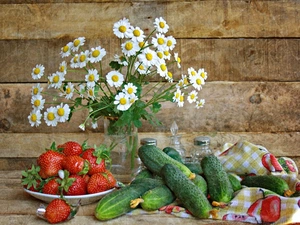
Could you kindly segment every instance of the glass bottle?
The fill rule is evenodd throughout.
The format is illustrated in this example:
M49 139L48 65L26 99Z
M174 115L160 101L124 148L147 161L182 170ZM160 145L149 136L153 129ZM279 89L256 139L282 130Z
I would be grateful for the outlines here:
M181 135L179 135L177 134L178 130L178 127L175 121L174 121L170 129L172 136L170 136L170 142L169 147L171 147L178 151L183 161L185 161L186 155L186 151L182 143L181 142Z
M194 146L192 154L193 160L195 162L201 162L202 158L207 155L213 154L210 148L210 138L206 136L199 136L194 138Z
M157 146L157 140L154 138L143 138L140 140L140 144L141 146L144 145L152 145Z

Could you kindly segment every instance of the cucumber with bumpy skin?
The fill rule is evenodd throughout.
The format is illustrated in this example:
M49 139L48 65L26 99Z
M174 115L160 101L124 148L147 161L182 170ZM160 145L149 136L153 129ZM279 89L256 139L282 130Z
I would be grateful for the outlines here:
M166 164L162 167L161 172L163 179L167 185L173 192L178 199L182 202L183 206L190 211L192 215L198 218L209 218L212 207L209 202L207 198L203 193L200 188L195 185L191 180L187 178L185 174L175 166L171 164Z
M196 174L195 180L194 178L192 181L195 185L196 184L204 194L206 197L207 195L207 183L205 179L200 175Z
M181 156L177 150L171 147L166 147L161 150L171 157L176 160L180 162L181 163L183 163L182 157Z
M234 191L234 192L239 190L242 189L241 180L238 175L231 173L227 173L231 184Z
M183 164L174 159L168 155L159 148L155 146L151 145L144 145L139 148L138 153L139 156L144 165L152 172L158 175L160 175L161 168L166 164L171 164L175 166L181 170L188 178L193 179L195 178L195 174L191 172L191 170Z
M208 193L210 196L210 200L218 202L227 203L232 199L233 195L234 192L227 173L224 169L223 166L219 160L215 155L206 155L201 161L201 166L203 170L204 176L207 182L208 188Z

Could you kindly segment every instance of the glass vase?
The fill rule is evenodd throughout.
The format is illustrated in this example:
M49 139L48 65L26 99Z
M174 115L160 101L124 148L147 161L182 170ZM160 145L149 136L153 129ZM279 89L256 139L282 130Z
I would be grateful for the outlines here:
M132 181L137 173L141 170L141 161L137 154L138 148L138 132L136 127L132 124L128 124L125 126L115 126L115 122L119 119L115 117L106 117L104 120L104 141L107 146L111 149L110 153L111 161L107 167L110 170L117 180L123 183L128 183Z

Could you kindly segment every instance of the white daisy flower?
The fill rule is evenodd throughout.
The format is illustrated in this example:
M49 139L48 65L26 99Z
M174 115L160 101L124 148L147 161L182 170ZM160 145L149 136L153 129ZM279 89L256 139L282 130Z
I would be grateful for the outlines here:
M31 74L33 79L36 80L36 79L40 79L44 74L45 67L43 65L39 64L37 65L33 68L33 69Z
M117 105L117 109L121 111L125 111L130 108L131 104L130 101L129 96L122 92L121 92L115 96L115 99L114 104Z
M188 87L189 83L187 76L182 74L182 78L180 79L176 85L177 88L181 88L182 90L182 88L186 89Z
M96 83L99 79L99 75L97 70L95 69L91 69L87 71L89 72L88 73L85 77L85 81L87 82L87 86L90 87L94 87Z
M196 104L195 108L200 109L198 108L204 107L205 101L205 99L201 99L201 100L196 102Z
M105 49L100 47L99 45L98 47L94 48L91 49L90 53L89 60L91 63L95 63L100 62L105 55L106 55L106 51Z
M55 115L59 123L60 122L66 122L68 120L70 112L71 111L69 105L67 104L63 105L63 103L62 103L56 107L57 109L56 111L56 115Z
M68 73L67 72L67 63L64 61L60 63L58 71L64 74Z
M71 48L71 49L73 52L77 52L81 46L83 46L85 42L85 37L78 37L80 38L76 38L73 42L73 44Z
M157 66L157 73L162 77L166 77L168 72L168 69L164 60L159 60L159 63L155 66Z
M173 75L169 70L165 78L170 82L173 82Z
M138 45L140 49L145 48L148 46L148 42L146 41L147 42L141 41L137 43L139 44Z
M40 84L41 83L39 83L35 84L32 88L32 95L40 95L43 89Z
M198 98L198 92L195 90L194 90L190 92L187 98L188 102L191 103L196 102L196 101Z
M139 47L137 42L130 40L125 41L127 42L122 43L121 47L122 49L122 53L123 51L124 55L128 56L132 56L136 54L136 52L140 51L139 50Z
M178 87L174 93L173 98L173 102L178 102L180 99L180 97L182 93L180 89Z
M148 73L149 72L151 67L147 67L142 64L142 63L138 61L136 62L135 63L135 68L140 74L144 74L144 75Z
M84 96L85 91L86 93L86 88L84 84L80 84L79 87L79 94L82 99Z
M124 87L123 92L129 95L134 94L137 92L137 87L132 84L134 83L127 83L129 84L125 84Z
M98 122L96 121L92 121L91 125L93 129L99 128L98 127Z
M204 72L206 71L202 68L198 70L198 74L205 80L207 79L207 72Z
M55 73L51 74L53 75L48 76L48 79L50 83L48 87L50 88L50 87L58 89L59 88L62 86L62 83L65 79L64 74L60 73L61 72L57 72Z
M162 53L164 54L163 57L165 60L170 60L171 56L170 52L167 50L166 50Z
M166 38L164 34L157 33L156 35L157 36L152 38L152 43L155 48L157 48L158 51L165 51L167 48L166 42Z
M163 33L167 33L169 28L169 27L165 20L161 17L160 18L156 18L154 23L154 27L156 28L158 32Z
M189 67L191 68L188 68L188 72L189 78L190 80L194 78L193 77L197 76L197 72L193 67Z
M69 42L68 44L61 48L61 50L60 54L62 58L63 58L67 57L71 55L71 50L73 46L73 42Z
M106 75L106 79L108 83L111 87L119 87L123 84L124 78L124 77L120 72L116 71L112 71L110 72Z
M113 29L114 34L119 38L132 38L133 35L131 26L128 19L124 18L114 24Z
M82 68L86 66L88 62L90 52L89 54L89 50L87 50L85 51L80 53L78 57L78 64L79 68Z
M181 96L180 94L179 98L177 102L177 106L179 107L183 107L184 103L184 93L181 93Z
M132 33L133 33L132 40L138 42L142 42L144 39L145 38L144 31L139 28L140 27L134 27Z
M142 53L138 56L140 62L147 67L155 65L158 61L158 56L157 58L156 52L148 48L144 49Z
M48 126L57 126L58 121L56 117L57 112L55 111L57 111L56 107L51 107L47 109L45 113L44 111L44 119L45 121Z
M126 59L123 55L120 56L116 54L114 57L114 58L118 63L119 64L123 66L128 66L128 63Z
M31 102L33 109L38 110L42 110L44 107L45 99L43 99L42 95L33 95L31 99Z
M80 55L76 54L74 56L70 61L71 64L70 65L71 68L79 68L79 56Z
M138 97L134 94L133 94L129 95L130 106L131 105L136 101L138 100Z
M175 47L176 43L176 39L172 36L167 36L166 39L166 45L169 50L173 50Z
M203 88L202 87L205 83L204 79L198 74L195 76L191 78L193 79L190 79L190 83L191 82L193 87L197 90L199 91Z
M157 57L161 60L164 59L165 55L164 56L164 52L160 51L156 51L156 53Z
M65 86L64 91L60 96L65 96L66 99L71 99L73 96L74 92L75 88L74 90L74 86L71 82L67 82L69 83Z
M92 99L93 101L95 98L95 94L94 87L87 87L87 91L88 97Z
M38 127L41 123L41 119L42 115L40 111L38 110L33 110L28 117L29 122L32 127L34 126Z
M180 68L181 68L181 63L180 65L181 61L181 60L179 56L178 57L178 53L174 53L174 58L177 63L177 67Z

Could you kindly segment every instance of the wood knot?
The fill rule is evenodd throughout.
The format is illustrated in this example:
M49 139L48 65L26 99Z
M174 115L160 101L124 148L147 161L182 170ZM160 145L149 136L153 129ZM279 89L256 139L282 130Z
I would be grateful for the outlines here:
M7 131L9 130L11 126L10 122L6 119L2 119L1 121L0 119L0 130Z
M259 94L256 94L252 95L249 99L249 101L253 104L260 104L262 101L261 95Z

